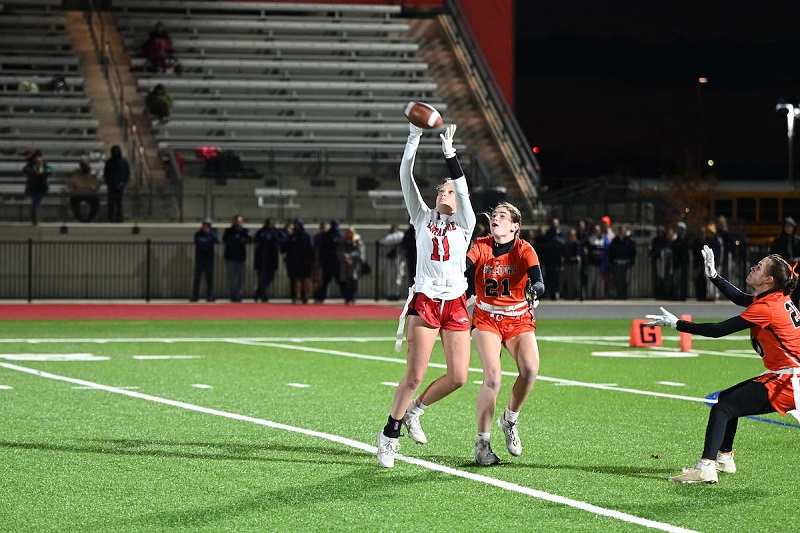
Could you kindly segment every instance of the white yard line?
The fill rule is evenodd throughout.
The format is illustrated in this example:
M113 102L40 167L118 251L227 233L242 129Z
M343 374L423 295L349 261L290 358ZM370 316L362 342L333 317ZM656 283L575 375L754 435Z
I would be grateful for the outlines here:
M372 454L376 453L376 447L358 441L335 435L279 423L263 419L227 412L114 387L79 379L58 375L8 363L0 363L3 368L28 373L39 377L72 383L81 386L197 412L260 425L319 438L361 450ZM558 504L564 505L595 514L654 529L671 532L691 532L694 531L669 524L650 520L622 512L593 505L585 502L556 495L486 476L448 467L420 459L396 454L395 459L435 471L466 479Z

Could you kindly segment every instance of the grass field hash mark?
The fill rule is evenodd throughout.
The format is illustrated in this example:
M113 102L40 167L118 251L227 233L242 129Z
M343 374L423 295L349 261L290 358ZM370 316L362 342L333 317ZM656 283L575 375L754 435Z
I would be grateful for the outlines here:
M0 367L31 374L35 376L70 383L103 391L197 412L260 425L268 427L319 438L361 450L373 454L377 452L375 446L340 436L234 413L209 408L96 383L80 379L67 377L7 363L0 363ZM397 454L395 459L431 470L481 483L505 490L599 515L650 528L675 533L695 533L694 531L669 524L655 521L611 509L601 507L585 502L568 498L486 476L449 467L428 461Z

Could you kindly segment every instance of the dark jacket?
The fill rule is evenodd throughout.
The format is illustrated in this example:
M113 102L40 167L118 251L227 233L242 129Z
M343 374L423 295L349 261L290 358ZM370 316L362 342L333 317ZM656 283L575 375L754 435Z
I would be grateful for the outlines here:
M219 241L219 240L216 230L212 228L209 232L204 232L202 229L197 231L194 236L195 250L195 261L198 263L213 262L214 256L214 247Z
M249 235L249 231L245 228L241 226L229 226L223 234L223 241L225 245L224 258L227 261L245 262L246 258L246 245L252 241L252 237Z
M43 172L39 173L37 172L33 162L29 162L23 169L23 173L26 178L25 193L29 195L46 195L49 191L49 179L53 173L51 166L43 162Z
M286 239L285 233L279 228L269 227L271 228L262 228L255 234L254 239L255 246L254 255L254 270L277 270L282 246Z
M314 253L313 240L311 236L304 228L297 229L289 236L284 248L286 253L285 260L287 268L290 272L304 272L309 271L314 260Z
M123 156L109 158L106 162L103 174L104 180L109 192L122 192L128 183L130 178L130 169L127 161Z

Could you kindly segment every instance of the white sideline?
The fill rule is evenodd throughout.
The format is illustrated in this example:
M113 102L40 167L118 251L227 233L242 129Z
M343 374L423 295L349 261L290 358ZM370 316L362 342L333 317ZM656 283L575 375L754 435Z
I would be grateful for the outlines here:
M72 383L82 386L202 413L251 423L324 439L358 449L372 454L376 453L376 447L354 440L339 436L287 425L258 418L213 409L92 382L49 373L8 363L0 363L2 367L31 374L40 377ZM463 471L423 460L397 454L395 459L432 470L482 483L554 503L560 504L622 521L668 532L694 533L694 531L669 524L654 521L617 511L522 486L490 477Z

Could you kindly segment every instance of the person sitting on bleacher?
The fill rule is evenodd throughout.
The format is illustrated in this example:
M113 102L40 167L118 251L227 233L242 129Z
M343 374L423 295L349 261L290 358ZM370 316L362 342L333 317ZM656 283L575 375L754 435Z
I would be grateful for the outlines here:
M171 95L167 92L166 87L162 84L158 84L146 95L146 103L148 112L158 119L163 123L170 121L173 105L173 100Z
M148 60L150 70L158 72L165 72L169 59L172 54L172 41L163 23L159 21L155 24L154 28L149 34L148 38L142 46L141 55Z
M31 210L32 223L36 226L39 222L42 208L42 201L49 191L49 180L53 173L52 167L45 162L41 151L37 150L30 155L22 171L26 178L25 190L25 194L30 196L32 201Z
M93 221L97 214L99 209L99 196L98 192L102 184L96 172L92 167L87 158L81 158L78 166L70 175L67 182L67 189L70 195L70 205L76 219L82 222L89 222Z

